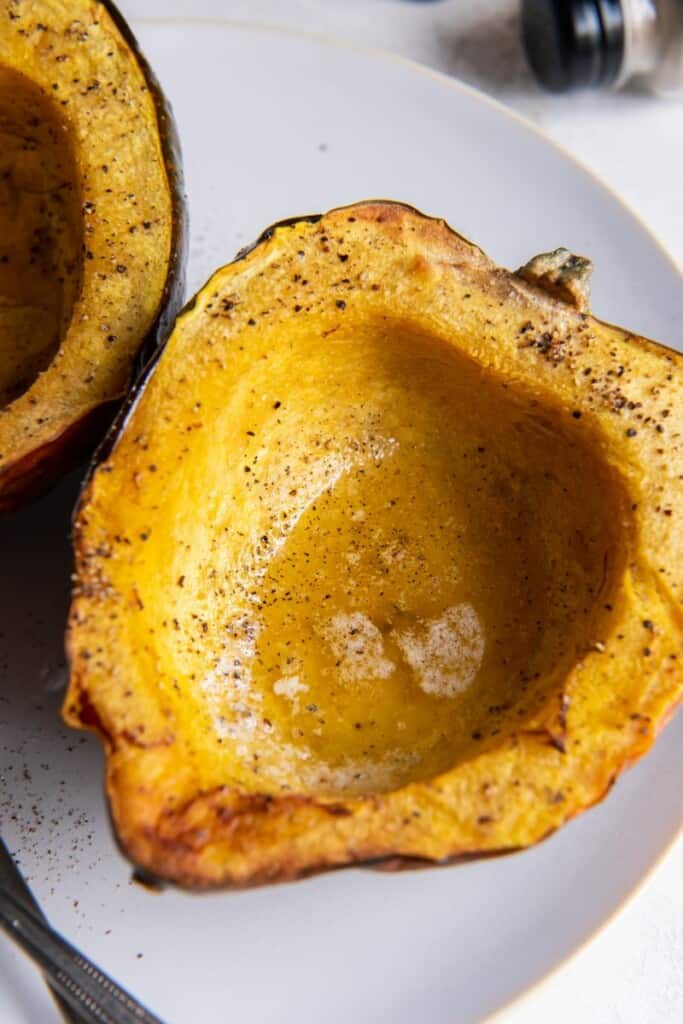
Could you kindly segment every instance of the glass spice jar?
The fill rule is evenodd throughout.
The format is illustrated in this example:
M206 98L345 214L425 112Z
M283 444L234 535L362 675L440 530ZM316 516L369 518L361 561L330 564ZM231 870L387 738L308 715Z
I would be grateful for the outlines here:
M545 88L555 92L564 92L579 88L618 88L635 80L659 95L683 97L683 0L522 0L522 31L525 48L534 74Z

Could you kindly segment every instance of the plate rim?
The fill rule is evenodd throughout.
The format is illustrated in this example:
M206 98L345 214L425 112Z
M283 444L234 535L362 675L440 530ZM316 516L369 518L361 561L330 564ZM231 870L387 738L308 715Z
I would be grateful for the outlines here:
M496 110L500 114L536 136L593 181L598 188L605 191L638 225L683 283L683 260L674 255L637 210L592 168L561 143L552 137L530 118L474 85L413 58L376 46L365 46L327 33L290 27L261 20L182 15L136 16L132 15L127 19L131 27L179 26L214 27L247 31L257 34L271 34L303 39L337 49L348 51L383 62L398 64L435 80L458 93L463 94Z

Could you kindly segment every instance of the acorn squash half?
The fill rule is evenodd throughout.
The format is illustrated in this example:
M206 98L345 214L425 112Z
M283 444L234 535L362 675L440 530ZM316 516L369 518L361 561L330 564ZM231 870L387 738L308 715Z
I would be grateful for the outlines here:
M276 226L233 263L219 270L186 308L83 493L75 528L77 574L68 641L72 672L64 713L69 724L97 730L107 746L107 791L118 836L129 857L154 876L192 887L254 884L359 861L433 861L527 847L603 797L621 769L645 752L680 698L683 579L682 356L582 312L588 263L560 250L509 274L444 224L399 204L371 202Z
M4 0L0 4L0 510L8 510L44 488L97 442L115 404L127 390L135 357L154 348L170 327L182 299L185 234L179 151L170 111L127 26L111 5L91 0L54 3L49 0Z

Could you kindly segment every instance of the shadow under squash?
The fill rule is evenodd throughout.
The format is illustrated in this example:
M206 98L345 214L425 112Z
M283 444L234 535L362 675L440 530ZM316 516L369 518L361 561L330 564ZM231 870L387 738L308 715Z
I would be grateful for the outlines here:
M102 772L101 759L95 739L68 729L62 724L60 715L67 674L64 650L64 633L68 609L72 563L70 544L71 515L80 486L80 471L71 475L42 500L0 519L0 551L2 563L2 585L0 591L0 772L3 782L0 792L0 828L12 851L30 876L40 869L48 876L53 854L65 841L78 847L78 826L86 826L87 813L77 809L89 806L91 798L101 805Z

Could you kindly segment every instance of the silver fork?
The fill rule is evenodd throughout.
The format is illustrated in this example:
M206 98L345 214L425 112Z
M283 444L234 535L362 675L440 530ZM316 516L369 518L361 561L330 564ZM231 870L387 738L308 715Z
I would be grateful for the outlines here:
M4 843L0 837L0 924L8 934L40 968L60 1002L72 1011L71 1019L86 1024L162 1024L161 1021L54 930L42 916L39 908Z

